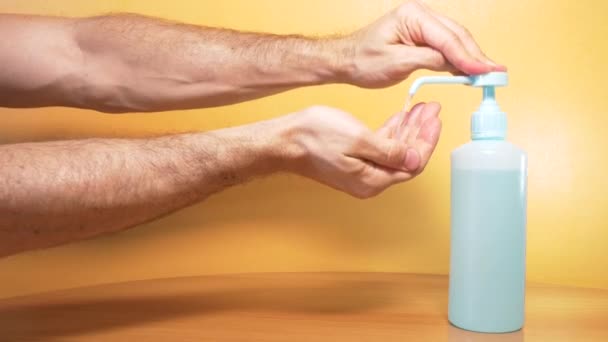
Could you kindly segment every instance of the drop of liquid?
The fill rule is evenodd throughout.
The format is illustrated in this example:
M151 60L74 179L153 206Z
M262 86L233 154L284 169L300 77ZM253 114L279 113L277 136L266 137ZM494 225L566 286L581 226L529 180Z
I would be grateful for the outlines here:
M412 94L408 95L405 105L403 109L403 112L406 113L409 111L413 96L411 95Z
M411 93L407 98L405 105L403 108L402 112L400 114L399 124L396 133L397 138L402 136L403 129L405 125L405 121L408 111L409 111L413 96Z

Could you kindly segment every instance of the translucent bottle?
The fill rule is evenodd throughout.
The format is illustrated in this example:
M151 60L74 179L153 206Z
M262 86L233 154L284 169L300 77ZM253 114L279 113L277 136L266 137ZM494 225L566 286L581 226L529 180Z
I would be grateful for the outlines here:
M415 81L410 91L411 97L423 83L462 83L483 88L483 100L481 106L473 115L471 121L471 141L453 151L451 157L451 246L448 319L453 325L468 330L491 333L499 333L519 330L524 324L526 220L527 168L527 157L524 151L506 141L506 116L499 108L495 99L495 86L505 86L507 82L507 73L491 73L483 75L466 77L424 77Z

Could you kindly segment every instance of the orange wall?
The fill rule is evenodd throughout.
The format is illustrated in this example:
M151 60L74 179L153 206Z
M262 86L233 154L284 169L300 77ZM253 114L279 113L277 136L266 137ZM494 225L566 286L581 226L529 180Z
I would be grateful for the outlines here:
M124 233L53 249L28 253L0 260L0 297L52 289L135 279L232 272L343 270L447 273L449 249L449 152L468 140L468 118L479 102L479 92L463 87L431 87L421 90L418 100L439 100L443 106L444 132L433 160L421 178L398 186L371 200L359 201L306 180L284 174L237 187L171 216ZM510 68L511 86L498 92L499 100L510 119L509 139L529 152L528 280L608 288L608 214L607 139L608 119L606 95L608 40L608 1L443 1L428 1L432 6L466 24L489 54ZM139 136L153 133L211 129L273 117L319 103L346 109L374 128L402 106L410 80L390 89L366 90L340 85L303 89L248 103L221 108L167 113L112 116L85 111L59 108L34 110L1 110L0 141L9 142L99 136ZM254 0L197 1L191 0L33 1L5 0L0 3L0 11L63 15L89 15L112 11L129 11L201 24L280 33L328 34L346 32L365 24L397 5L397 1L359 0Z

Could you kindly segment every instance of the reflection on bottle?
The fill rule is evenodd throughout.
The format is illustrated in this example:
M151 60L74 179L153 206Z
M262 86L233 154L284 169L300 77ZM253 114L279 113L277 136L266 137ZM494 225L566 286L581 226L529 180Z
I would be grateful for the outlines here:
M451 342L524 342L524 337L523 330L519 330L515 332L509 333L503 333L493 334L472 332L458 328L450 324L448 328L448 341Z

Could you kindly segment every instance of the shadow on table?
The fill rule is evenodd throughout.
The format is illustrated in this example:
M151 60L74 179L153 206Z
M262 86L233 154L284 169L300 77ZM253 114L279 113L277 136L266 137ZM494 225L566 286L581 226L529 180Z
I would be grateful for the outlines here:
M142 281L142 294L137 294L111 290L91 295L72 295L68 292L59 292L43 298L31 297L0 302L0 340L15 341L34 339L48 340L119 328L132 327L176 319L203 320L210 315L215 315L227 312L279 312L294 315L318 314L325 315L353 314L386 306L393 301L397 290L389 284L380 282L342 281L320 288L282 288L278 287L239 289L220 291L193 291L182 293L164 294L160 291L156 290L151 293L145 289L146 284Z

